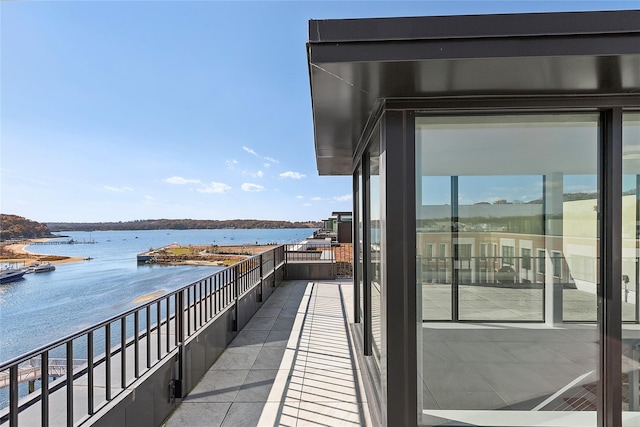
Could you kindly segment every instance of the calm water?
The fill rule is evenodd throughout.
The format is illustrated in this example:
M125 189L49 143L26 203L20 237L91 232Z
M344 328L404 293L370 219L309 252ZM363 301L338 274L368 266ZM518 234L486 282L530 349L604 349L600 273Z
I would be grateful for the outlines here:
M279 229L275 230L191 230L76 232L64 232L67 237L60 240L95 241L95 244L61 245L31 245L26 250L36 253L86 257L94 258L89 261L58 265L55 272L25 275L23 280L12 283L0 285L0 362L8 360L129 309L135 306L134 299L159 290L172 291L218 271L220 267L196 266L166 266L136 265L136 254L176 242L184 245L218 244L292 243L305 239L312 233L313 229Z

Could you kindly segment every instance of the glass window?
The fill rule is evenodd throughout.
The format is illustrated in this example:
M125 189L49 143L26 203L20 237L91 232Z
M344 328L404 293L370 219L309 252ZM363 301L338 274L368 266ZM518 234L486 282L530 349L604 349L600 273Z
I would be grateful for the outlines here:
M381 342L381 299L382 279L381 262L382 258L381 247L381 221L380 160L380 140L378 135L372 139L367 150L367 154L369 171L369 200L367 200L369 218L368 222L369 228L369 250L370 256L368 261L369 281L371 300L371 320L372 346L374 358L380 368Z
M514 265L514 261L513 259L515 251L513 246L502 246L502 263L503 267L505 265L510 266Z
M545 274L546 270L546 263L545 250L538 250L537 260L538 270L537 270L539 274Z
M356 175L358 196L357 205L357 216L358 223L355 229L356 233L356 237L355 241L357 257L357 268L358 294L359 300L358 305L359 315L358 319L361 323L364 315L364 312L363 265L363 212L362 208L364 195L362 187L362 168L360 165Z
M622 275L620 283L622 287L622 319L623 323L622 344L622 394L623 426L635 426L640 425L640 329L639 325L640 277L640 171L640 112L628 112L623 115L623 150L622 243Z
M454 250L434 268L444 280L436 282L418 281L419 313L422 328L418 330L419 390L420 423L430 425L501 425L522 426L534 423L555 426L595 424L598 375L597 276L584 274L584 264L598 261L598 161L599 115L595 113L552 113L472 116L433 116L416 118L416 168L417 242L451 245ZM582 274L580 280L572 275L572 260L580 258ZM417 262L427 262L426 246L417 244ZM544 254L550 254L547 268Z
M521 268L528 270L532 269L531 268L531 249L526 248L522 248L521 251L522 253Z

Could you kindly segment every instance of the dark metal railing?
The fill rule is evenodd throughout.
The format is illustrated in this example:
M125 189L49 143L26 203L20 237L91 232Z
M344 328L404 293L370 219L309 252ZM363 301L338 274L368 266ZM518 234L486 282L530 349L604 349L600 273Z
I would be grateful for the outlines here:
M327 245L307 244L290 244L286 245L285 250L286 261L291 262L302 261L306 262L311 261L322 261L335 263L335 257L333 249L330 243L325 244Z
M551 275L556 281L568 283L573 282L573 276L566 259L562 256L551 257L549 261L544 257L489 256L473 256L466 257L461 256L457 257L418 257L418 261L421 283L448 284L455 282L461 284L478 284L487 283L502 284L545 283L545 275Z
M278 271L283 268L285 261L285 246L279 246L262 254L254 256L180 289L154 299L141 305L25 354L0 364L0 376L9 376L9 407L0 411L0 424L9 423L10 427L18 427L19 415L40 402L40 425L49 426L52 393L65 388L66 425L71 426L84 422L124 391L134 382L169 356L178 355L178 375L182 375L182 369L185 341L196 334L210 321L230 309L237 309L238 299L248 292L259 286L258 296L262 299L262 288L265 282L275 284ZM65 375L50 380L49 369L55 354L55 359L65 358ZM86 390L86 409L74 408L76 388L80 382ZM30 392L39 379L41 388L21 398L19 387L21 382L28 381ZM22 369L33 369L35 364L39 367L40 377L34 376L29 379L19 376ZM86 353L86 362L80 366L74 365L74 358L80 352ZM97 398L97 390L105 390L100 403Z

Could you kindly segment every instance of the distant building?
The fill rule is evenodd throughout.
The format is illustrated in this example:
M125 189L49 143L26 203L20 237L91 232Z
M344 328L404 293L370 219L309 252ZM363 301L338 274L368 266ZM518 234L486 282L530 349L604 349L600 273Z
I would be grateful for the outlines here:
M331 217L322 221L323 225L322 229L315 232L314 235L315 238L331 238L332 242L339 243L352 243L352 212L332 212Z
M371 412L379 425L625 426L640 425L640 11L425 17L310 21L307 50L311 89L318 174L353 176L354 306L357 322L352 325Z

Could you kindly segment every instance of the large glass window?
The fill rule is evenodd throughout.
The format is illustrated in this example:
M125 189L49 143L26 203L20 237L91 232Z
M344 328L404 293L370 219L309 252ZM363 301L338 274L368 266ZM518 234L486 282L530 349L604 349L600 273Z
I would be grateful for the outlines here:
M357 210L356 214L357 222L355 230L356 237L354 242L357 255L356 261L356 277L358 289L358 302L357 306L358 314L356 318L362 323L364 316L364 309L363 268L363 210L362 208L364 195L362 185L362 167L360 166L356 174L357 184Z
M381 263L381 213L380 172L380 141L379 136L375 136L372 140L368 147L367 154L369 170L369 192L368 209L369 219L368 223L369 227L369 237L370 257L368 261L369 281L371 300L371 322L372 348L374 357L379 367L382 344L381 341L382 332L381 327L381 288L382 284Z
M622 321L624 321L622 339L622 403L623 411L628 411L623 418L624 426L636 426L640 424L640 414L633 414L629 412L640 412L640 330L638 309L639 305L640 260L639 256L640 240L640 192L640 113L625 113L623 117L623 174L622 221L622 276L621 280L622 292Z
M599 115L595 113L561 113L466 116L433 116L416 118L416 199L417 211L418 319L422 321L418 333L421 424L522 425L595 425L598 375L597 303L598 225L598 161ZM431 248L443 244L452 250L436 259Z

